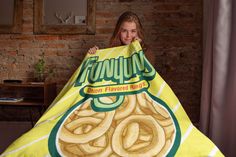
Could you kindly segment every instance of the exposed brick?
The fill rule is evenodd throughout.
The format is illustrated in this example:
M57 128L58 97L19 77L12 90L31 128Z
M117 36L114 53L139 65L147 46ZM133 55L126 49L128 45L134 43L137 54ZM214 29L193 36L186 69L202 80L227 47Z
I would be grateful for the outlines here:
M16 56L17 55L17 51L9 51L8 50L7 55L12 56Z
M57 51L59 50L51 49L47 49L45 50L44 51L44 55L47 56L56 56L57 55Z
M19 35L14 35L10 37L12 40L16 40L15 39L23 41L21 40L28 40L33 41L35 39L34 36L30 35L21 34Z
M66 48L66 45L62 43L47 43L43 45L43 48L56 48L61 49L62 48Z
M0 41L2 41L9 40L11 36L10 34L0 34Z
M56 35L53 36L49 35L39 35L35 36L35 39L38 40L42 40L51 41L55 41L59 39L60 38Z
M0 47L6 49L4 50L9 50L9 48L13 49L17 49L19 44L18 43L11 40L10 41L6 40L2 40L4 41L0 41Z
M34 42L24 42L19 44L19 48L39 48L42 46L38 43Z
M112 34L112 33L114 29L113 27L111 28L106 28L102 27L104 28L97 28L96 32L97 30L97 33L102 34Z
M58 50L56 54L58 55L56 56L71 56L70 53L70 51L68 50Z
M33 32L33 28L34 27L30 26L26 25L28 26L23 27L22 32L24 32L26 34L33 34L32 30Z
M55 75L53 78L57 83L57 88L59 92L80 64L85 56L88 49L96 44L101 48L106 48L108 44L119 15L123 12L129 10L137 13L141 20L145 30L146 41L150 48L153 52L153 56L156 61L155 68L166 81L174 91L192 121L196 124L199 120L200 104L201 74L202 54L202 38L202 0L97 0L96 7L96 35L35 35L33 31L33 0L23 0L23 32L20 34L0 34L0 80L14 78L25 80L33 80L33 66L38 59L44 54L47 66L55 68Z
M179 11L179 10L181 6L182 5L176 4L168 4L162 3L164 4L158 4L153 7L153 9L157 9L158 12L163 11L168 12L173 11L171 12L175 11Z

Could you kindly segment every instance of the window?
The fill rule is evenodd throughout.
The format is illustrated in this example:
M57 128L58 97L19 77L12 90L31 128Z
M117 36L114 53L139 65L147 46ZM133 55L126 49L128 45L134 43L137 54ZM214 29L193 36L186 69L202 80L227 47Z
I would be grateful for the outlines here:
M37 34L95 34L95 14L96 0L35 0L34 3L34 33Z
M22 29L22 25L23 5L23 0L1 0L0 3L0 32L1 34L17 33L21 33Z

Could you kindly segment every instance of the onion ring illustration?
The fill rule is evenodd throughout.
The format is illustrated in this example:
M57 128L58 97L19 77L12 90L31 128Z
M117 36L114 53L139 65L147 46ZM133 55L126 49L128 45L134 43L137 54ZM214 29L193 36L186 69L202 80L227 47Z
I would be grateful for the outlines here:
M123 103L116 111L115 118L114 116L115 120L117 120L123 118L129 115L130 115L130 113L134 110L136 103L136 96L134 95L129 95L127 96L126 96L124 101Z
M91 104L91 99L85 102L71 112L60 126L58 133L58 140L57 149L61 156L78 156L101 157L121 156L124 157L135 157L139 156L141 157L158 156L156 157L166 156L173 146L176 136L176 128L173 119L168 111L159 103L153 99L148 94L144 93L134 94L124 96L124 100L120 106L113 111L105 112L97 112L92 109ZM117 97L112 96L98 98L103 102L110 104L116 101Z
M163 128L158 124L154 118L148 115L134 115L127 118L120 123L117 127L113 135L112 142L112 147L115 152L121 156L153 156L159 153L165 143L165 137ZM125 131L125 128L129 125L133 125L131 124L136 124L135 128L139 127L136 125L140 125L140 126L144 125L150 129L151 129L152 139L150 142L142 143L138 142L135 149L134 147L132 152L128 150L132 150L131 144L132 145L137 141L138 141L137 133L135 133L133 137L132 135L134 131L134 130L128 129L127 128L125 135L125 137L122 141L122 137ZM129 140L125 140L127 135L131 137L127 137L128 139ZM125 149L123 148L127 147L127 145L129 149ZM140 130L135 130L135 132L138 131Z
M109 128L112 122L113 117L115 113L115 111L110 111L112 112L105 112L105 116L103 120L101 120L94 118L89 117L81 118L80 118L69 123L65 126L63 126L59 135L60 140L71 143L71 142L76 143L85 143L89 142L89 141L97 138L104 134ZM85 125L87 125L98 126L96 127L88 132L89 133L80 134L76 134L70 131L70 130L74 130L79 127ZM103 101L107 101L110 102L112 101L108 98L106 97L102 97Z

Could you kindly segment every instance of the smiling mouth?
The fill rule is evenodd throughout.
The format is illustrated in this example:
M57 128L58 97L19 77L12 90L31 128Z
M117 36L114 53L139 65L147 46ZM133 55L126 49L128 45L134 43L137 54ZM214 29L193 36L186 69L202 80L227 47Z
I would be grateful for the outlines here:
M132 39L126 39L126 41L132 41Z

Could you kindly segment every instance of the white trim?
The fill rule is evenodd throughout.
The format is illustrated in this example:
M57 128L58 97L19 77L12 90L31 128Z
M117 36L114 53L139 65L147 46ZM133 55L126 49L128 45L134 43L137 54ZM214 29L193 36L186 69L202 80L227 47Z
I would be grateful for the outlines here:
M0 157L1 157L11 154L16 153L16 152L21 150L36 143L49 137L49 135L47 135L40 137L40 138L33 141L25 145L23 145L23 146L9 152L7 152L1 155Z
M215 156L218 150L218 149L215 145L214 148L213 148L208 156L208 157L212 157Z
M178 110L181 104L180 103L179 101L172 110L174 114L177 110Z
M189 135L193 129L193 127L194 127L191 123L184 135L181 139L181 144L184 142Z
M166 84L164 81L161 85L159 90L156 96L159 97L163 90Z

